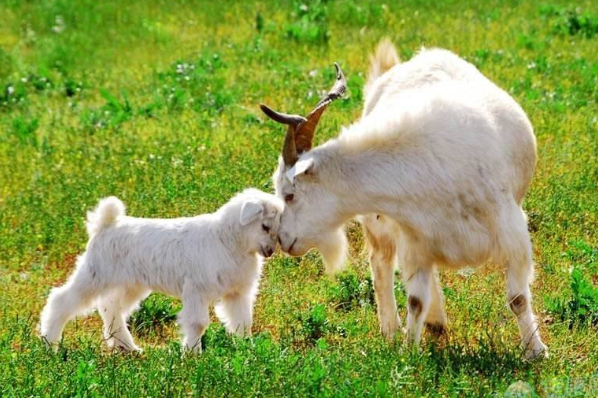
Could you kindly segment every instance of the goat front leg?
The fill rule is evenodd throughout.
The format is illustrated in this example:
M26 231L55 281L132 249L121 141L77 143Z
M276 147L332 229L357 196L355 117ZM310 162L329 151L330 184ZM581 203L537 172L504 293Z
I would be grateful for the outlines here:
M208 303L204 302L199 295L197 290L190 283L186 283L183 289L182 301L183 307L178 316L178 321L180 325L183 336L183 348L194 353L201 353L202 349L201 344L201 338L209 325L210 320Z
M215 309L216 314L220 320L224 323L228 332L233 333L240 337L251 336L251 331L253 315L253 307L255 300L255 292L257 292L257 283L255 286L235 293L230 294L224 297L216 304Z
M406 343L411 344L418 345L421 340L423 325L429 311L432 297L431 296L432 270L428 268L407 266L403 270L407 279L405 283L407 292L407 328Z
M364 227L366 242L369 248L370 254L369 258L371 268L381 334L388 340L392 340L397 332L401 327L401 320L398 314L394 290L394 273L396 262L396 247L395 238L388 233L388 226L384 224L392 221L382 219L382 216L373 215L365 216L362 222Z
M394 290L394 265L392 261L387 261L383 258L379 258L379 254L375 254L370 257L370 262L377 307L378 316L380 324L380 330L385 339L392 340L397 332L401 327L401 320L398 314Z

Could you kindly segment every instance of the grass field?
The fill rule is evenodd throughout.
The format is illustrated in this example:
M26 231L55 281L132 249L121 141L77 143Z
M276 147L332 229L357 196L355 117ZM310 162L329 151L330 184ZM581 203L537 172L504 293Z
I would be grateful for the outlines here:
M394 2L344 0L294 2L136 1L49 0L44 2L2 0L0 4L0 397L30 397L319 396L500 397L531 389L523 396L598 397L598 6L594 1L444 1L418 0ZM389 344L380 337L368 266L358 225L348 225L353 253L346 270L336 278L325 277L319 254L312 252L299 260L276 254L266 266L256 310L253 338L244 340L230 337L214 322L205 336L202 356L181 356L175 319L179 301L153 294L130 322L143 355L112 354L101 345L101 324L97 314L68 323L59 353L48 353L36 335L37 318L51 287L64 282L86 242L84 215L102 197L113 194L124 200L131 216L174 217L213 211L247 185L272 191L271 177L282 144L283 130L260 114L258 104L263 101L281 110L308 111L334 79L333 61L339 62L347 76L351 95L329 107L315 140L321 144L359 116L368 55L382 36L389 36L406 60L423 45L445 47L466 58L518 100L531 118L538 139L539 165L525 205L533 238L537 275L533 290L542 333L551 353L550 359L529 363L522 360L516 321L505 303L504 274L499 270L484 269L441 274L449 317L449 338L438 345L426 343L418 353L405 348L400 339ZM405 294L397 277L396 290L401 316L405 319Z

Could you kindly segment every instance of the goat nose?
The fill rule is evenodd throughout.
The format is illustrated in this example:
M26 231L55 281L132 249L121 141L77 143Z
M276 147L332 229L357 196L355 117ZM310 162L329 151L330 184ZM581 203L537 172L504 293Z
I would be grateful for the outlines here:
M274 252L274 249L272 248L268 248L267 253L268 257L272 256Z

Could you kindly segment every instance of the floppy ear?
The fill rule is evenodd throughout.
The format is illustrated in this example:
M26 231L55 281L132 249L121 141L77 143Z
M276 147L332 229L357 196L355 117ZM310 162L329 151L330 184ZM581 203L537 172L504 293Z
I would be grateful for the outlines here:
M313 158L306 159L297 161L294 166L286 172L286 176L289 181L293 183L297 177L303 174L307 174L311 171L313 171L314 163L315 163Z
M263 206L260 202L252 200L247 200L249 201L244 202L242 206L240 217L240 222L242 226L247 225L252 222L261 214L263 210Z

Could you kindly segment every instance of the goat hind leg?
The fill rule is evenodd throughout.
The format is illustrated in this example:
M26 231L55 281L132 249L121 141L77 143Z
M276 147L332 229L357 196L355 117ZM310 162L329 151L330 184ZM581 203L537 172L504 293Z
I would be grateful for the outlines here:
M514 315L516 316L521 338L522 345L526 359L532 359L548 355L547 348L540 338L539 328L532 310L531 302L532 297L529 285L532 274L532 266L531 261L524 263L509 263L507 270L507 297L509 306Z
M407 343L417 345L420 343L424 322L430 309L431 299L431 278L432 280L431 270L426 268L407 267L403 270L408 272L406 284L408 298L407 307L407 334L406 339Z
M510 214L509 225L511 229L505 236L503 240L508 250L506 275L507 279L507 298L509 307L516 317L521 337L522 345L526 359L531 359L548 356L547 348L541 340L537 322L531 306L532 297L530 287L533 277L533 267L531 242L523 210L518 209Z
M64 327L69 320L82 313L92 306L92 302L100 289L98 285L93 283L89 275L89 271L83 262L80 267L74 272L65 285L52 289L45 306L40 317L40 334L47 346L57 349L57 344L61 337ZM84 257L79 257L81 262L85 261Z
M431 278L430 290L431 300L429 309L425 319L426 330L436 338L438 338L445 334L447 329L447 317L444 305L444 297L437 270L435 269Z

